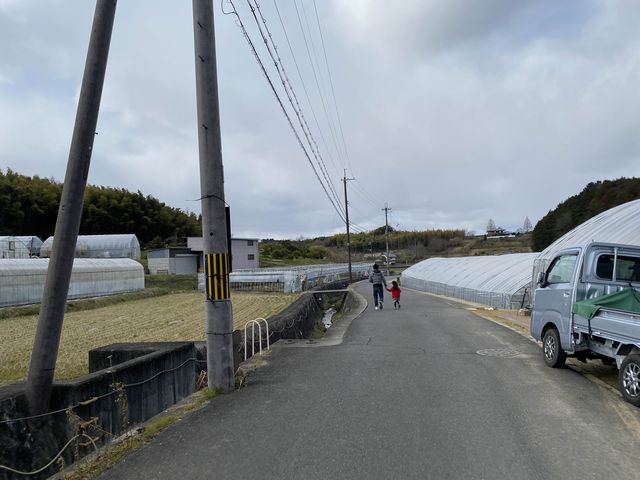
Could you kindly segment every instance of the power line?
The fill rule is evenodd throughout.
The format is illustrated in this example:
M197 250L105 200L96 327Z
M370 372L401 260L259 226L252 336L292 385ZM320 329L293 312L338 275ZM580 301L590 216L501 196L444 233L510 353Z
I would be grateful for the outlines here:
M313 5L321 41L325 62L326 67L329 79L334 106L336 113L339 128L346 159L350 169L353 171L353 169L351 165L343 130L340 116L335 94L335 91L326 51L325 44L315 0L313 0Z
M341 219L345 221L341 211L334 202L324 183L320 177L302 141L273 83L252 41L232 0L228 0L233 9L232 12L236 17L238 25L253 54L273 93L282 111L286 118L289 125L297 140L315 175L322 187L325 194Z
M283 20L278 7L276 0L273 0L274 6L276 10L285 38L299 78L314 120L320 134L320 136L336 174L339 174L339 170L336 164L329 148L324 134L317 117L302 75L294 52Z
M293 1L298 21L304 41L307 54L311 67L320 98L324 113L327 120L333 143L335 149L339 159L341 157L341 153L337 143L333 125L330 119L325 102L324 95L322 91L316 70L309 47L309 43L310 41L315 54L315 49L312 42L311 32L309 32L309 42L307 42L307 39L297 3L297 0ZM304 16L304 3L302 3L303 13ZM317 73L320 73L319 68ZM308 26L308 21L306 21L306 22Z
M287 74L272 35L269 29L258 3L254 0L255 8L250 0L246 0L250 9L266 48L275 66L288 99L296 115L306 139L323 176L333 195L337 203L342 207L341 202L332 181L328 175L326 165L320 153L318 145L312 134L292 85ZM262 21L267 35L266 36L256 15L256 10Z

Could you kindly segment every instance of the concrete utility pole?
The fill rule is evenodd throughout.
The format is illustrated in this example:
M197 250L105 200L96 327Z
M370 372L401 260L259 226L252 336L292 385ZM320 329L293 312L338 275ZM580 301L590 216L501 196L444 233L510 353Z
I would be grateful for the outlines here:
M354 178L346 178L346 169L344 169L344 175L343 179L344 187L345 205L346 223L347 242L348 250L348 260L349 282L353 284L352 269L351 244L350 239L350 233L349 214L348 210L347 187L347 181L354 180Z
M196 73L197 117L198 132L204 255L206 280L205 291L205 313L206 321L208 386L229 394L234 388L234 370L232 337L233 329L232 306L230 298L229 281L230 262L227 239L227 229L224 194L224 184L217 77L213 4L213 0L193 0L194 45Z
M386 252L387 265L389 265L389 251L388 230L388 212L392 211L391 208L388 208L388 205L385 201L385 207L382 209L385 213L385 230Z
M36 414L47 411L52 386L75 251L81 218L84 196L94 140L117 0L97 0L83 77L65 178L54 234L51 257L45 282L42 302L27 382L27 399L31 413Z

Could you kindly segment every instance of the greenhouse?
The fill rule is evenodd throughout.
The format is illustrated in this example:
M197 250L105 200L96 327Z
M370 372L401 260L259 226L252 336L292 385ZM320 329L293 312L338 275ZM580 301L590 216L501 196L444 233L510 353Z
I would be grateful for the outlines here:
M418 263L405 270L401 275L401 285L413 289L506 309L518 309L529 304L532 269L537 253L520 253L495 256L482 256L447 258L431 258Z
M136 260L140 260L140 245L137 237L133 234L115 234L113 235L79 235L77 241L75 253L75 258L130 258ZM53 242L53 237L49 237L43 243L40 250L40 256L46 258L51 256L51 250Z
M69 289L68 299L73 299L109 295L140 290L144 290L144 272L141 264L131 259L75 259ZM2 259L0 263L0 306L21 305L39 303L42 298L45 280L49 263L49 259Z
M640 200L635 200L610 209L595 216L581 224L558 239L542 251L535 260L532 279L536 278L539 271L545 270L558 252L566 248L584 246L593 242L605 242L632 245L640 245Z
M0 259L21 259L30 257L30 251L29 246L20 239L26 237L4 236L0 238Z

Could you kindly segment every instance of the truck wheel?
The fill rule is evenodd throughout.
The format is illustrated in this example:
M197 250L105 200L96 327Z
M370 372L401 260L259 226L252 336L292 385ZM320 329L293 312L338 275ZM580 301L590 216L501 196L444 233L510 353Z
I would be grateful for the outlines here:
M566 358L566 354L561 346L558 331L554 328L549 328L545 333L542 340L543 346L543 357L547 366L554 368L562 368L565 364Z
M619 388L625 400L635 406L640 407L640 355L636 354L631 354L626 357L622 363L621 367L618 374L618 380Z

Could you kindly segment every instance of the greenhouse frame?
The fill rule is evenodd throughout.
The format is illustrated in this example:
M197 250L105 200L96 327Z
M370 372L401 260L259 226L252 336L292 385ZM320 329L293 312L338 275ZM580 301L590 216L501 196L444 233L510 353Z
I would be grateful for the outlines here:
M532 296L538 272L546 270L553 258L563 249L573 247L583 247L593 242L603 242L630 245L640 245L640 200L635 200L610 209L593 217L559 238L540 253L528 253L493 256L460 257L456 258L433 258L420 262L404 271L401 276L402 285L413 289L465 300L498 308L518 309L528 305L532 300Z
M30 237L3 236L0 239L0 259L27 259L31 256L31 251L28 244L23 240Z
M230 284L232 290L279 291L286 293L291 293L304 291L318 285L342 279L348 278L349 266L345 264L322 264L316 265L233 270L230 274ZM371 268L372 263L352 263L352 276L356 279L361 279L367 276ZM200 289L204 290L204 274L200 273L198 285Z
M527 306L530 301L532 269L537 253L519 253L494 256L482 256L427 259L408 268L401 275L401 285L413 289L505 309L518 309Z
M75 258L129 258L135 260L140 260L140 244L135 234L114 234L112 235L79 235L77 239L75 254ZM40 256L44 258L50 257L53 243L53 237L50 237L45 240L40 249Z
M73 267L69 289L68 298L72 299L101 296L136 291L144 289L144 271L141 264L131 259L75 259ZM0 261L0 306L7 306L33 304L41 302L49 263L49 259L5 259Z

